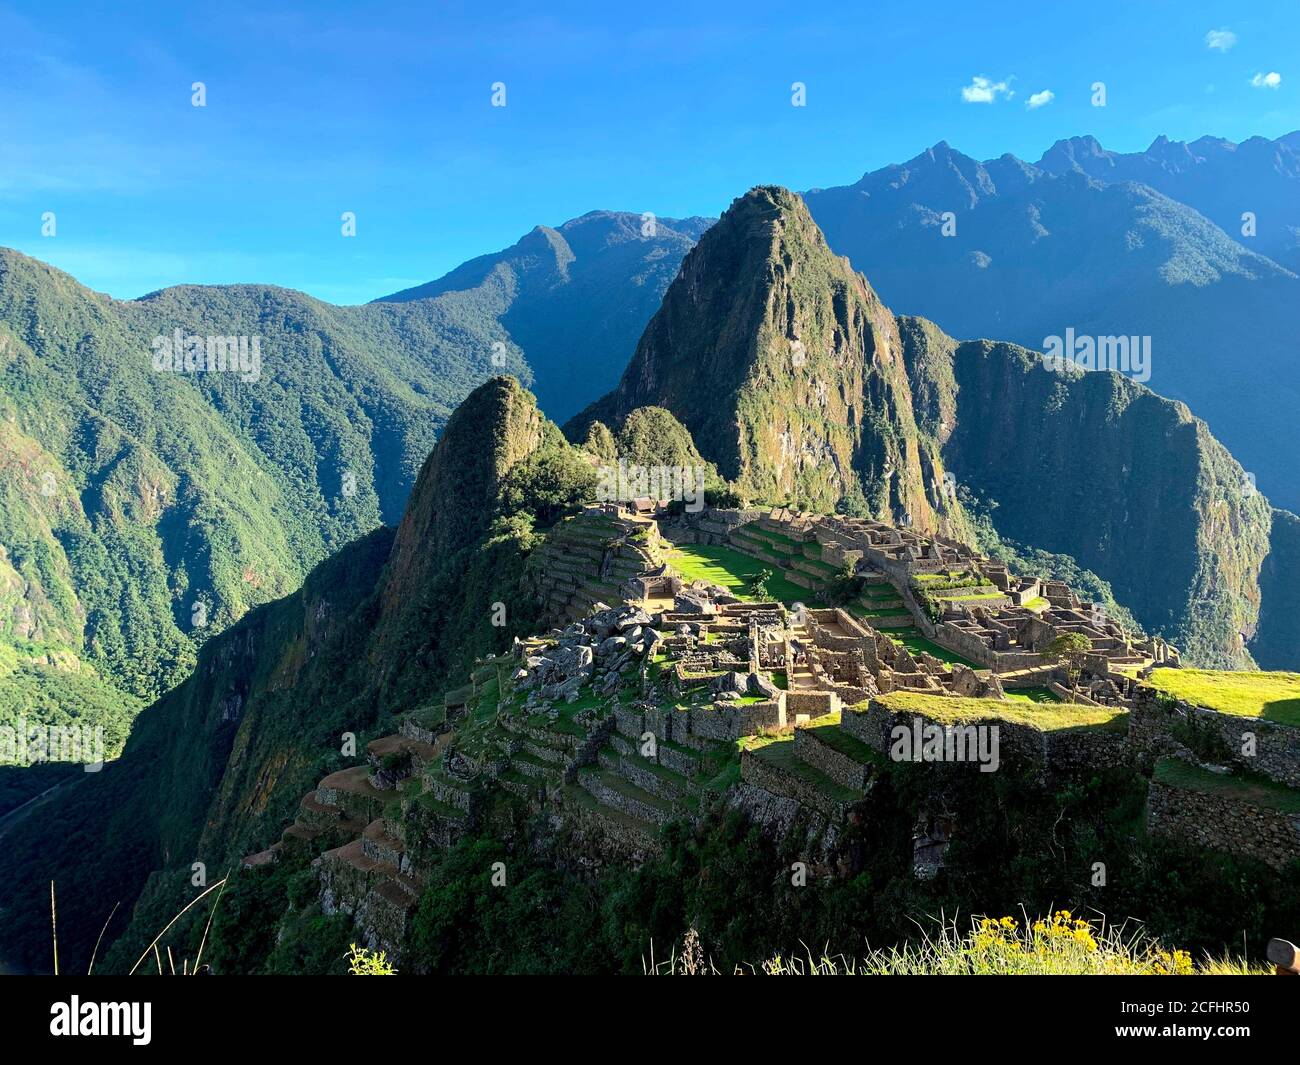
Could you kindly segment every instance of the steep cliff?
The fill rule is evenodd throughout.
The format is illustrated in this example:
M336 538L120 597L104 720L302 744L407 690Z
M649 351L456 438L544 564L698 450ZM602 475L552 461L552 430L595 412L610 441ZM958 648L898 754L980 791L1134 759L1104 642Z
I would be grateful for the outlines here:
M318 566L294 595L256 609L204 646L192 676L141 714L121 758L96 774L81 774L34 817L11 827L0 864L0 910L6 926L5 949L21 961L48 965L48 880L59 885L60 950L70 972L84 962L114 898L123 901L104 942L128 932L108 961L114 966L164 924L194 892L190 880L193 863L202 862L214 882L247 848L291 818L301 794L323 774L343 765L345 737L370 735L393 711L440 699L451 679L463 676L476 656L501 648L536 621L520 585L538 514L577 493L590 494L591 469L539 415L535 400L512 378L493 378L472 393L454 415L424 466L400 528L375 530ZM507 605L506 625L494 625L492 605Z
M1257 631L1248 647L1262 668L1272 670L1295 670L1300 663L1300 517L1286 511L1274 509L1269 550L1260 572L1261 606Z
M943 442L943 458L961 485L996 507L993 518L999 533L1046 550L1066 553L1110 582L1116 596L1145 627L1177 643L1191 662L1241 669L1252 663L1243 641L1253 638L1260 608L1259 569L1268 550L1271 516L1267 501L1251 489L1241 467L1187 409L1116 373L1046 369L1040 355L1014 345L983 341L955 342L930 322L905 317L899 323L921 424Z

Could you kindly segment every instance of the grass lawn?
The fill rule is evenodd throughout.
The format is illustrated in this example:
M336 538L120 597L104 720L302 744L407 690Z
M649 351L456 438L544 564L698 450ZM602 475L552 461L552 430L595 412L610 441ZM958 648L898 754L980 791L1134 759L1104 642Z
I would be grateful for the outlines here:
M1256 775L1217 774L1172 757L1160 760L1154 767L1153 780L1172 786L1249 802L1290 813L1300 812L1300 792Z
M1160 668L1152 672L1149 682L1155 688L1175 697L1213 710L1245 717L1260 718L1288 725L1300 726L1300 674L1289 672L1245 672Z
M861 600L847 604L846 609L856 617L866 620L910 616L906 608L900 604L896 606L882 607L873 606Z
M1012 690L1007 688L1006 693L1008 699L1026 702L1045 704L1057 703L1061 701L1050 689L1038 687L1031 687Z
M918 583L925 584L951 581L968 576L964 571L956 571L950 570L940 572L915 574L915 579Z
M668 564L687 581L702 579L725 588L739 599L754 600L749 593L750 581L765 569L773 574L767 582L768 591L772 597L787 605L797 602L815 606L818 598L809 590L791 582L776 568L730 547L693 544L684 544L673 548L668 554Z
M1126 715L1126 711L1110 707L1093 707L1066 703L1028 705L1024 702L934 695L917 692L896 691L879 697L876 701L894 712L917 714L940 723L970 723L1000 720L1015 724L1028 725L1043 731L1054 731L1063 729L1117 725Z
M876 585L868 584L863 587L862 596L868 599L899 599L899 594L892 585L886 584Z
M933 593L933 598L944 600L959 600L963 601L984 600L997 600L1005 598L1004 594L1000 592L986 593L988 592L966 593L959 590L951 592L940 591Z
M925 638L915 629L900 634L900 630L880 629L884 634L914 653L925 652L948 664L960 664L973 669L983 669L980 665Z

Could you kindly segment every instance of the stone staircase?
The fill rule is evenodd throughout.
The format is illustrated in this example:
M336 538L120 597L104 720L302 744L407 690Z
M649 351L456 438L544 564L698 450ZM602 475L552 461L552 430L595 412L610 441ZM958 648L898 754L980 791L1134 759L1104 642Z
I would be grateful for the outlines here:
M818 690L821 686L811 664L811 660L806 654L804 660L788 668L787 673L789 690L803 689ZM801 621L789 627L791 642L798 642L808 649L812 648L812 636L806 623Z

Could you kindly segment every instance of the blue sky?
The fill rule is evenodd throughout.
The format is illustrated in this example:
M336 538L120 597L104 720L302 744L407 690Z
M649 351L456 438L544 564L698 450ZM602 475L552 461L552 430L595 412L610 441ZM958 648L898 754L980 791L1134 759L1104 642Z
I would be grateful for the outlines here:
M0 2L0 240L123 299L176 283L265 282L296 288L335 302L360 302L440 275L468 258L509 245L538 223L553 224L597 208L713 216L754 183L779 183L797 189L853 182L866 170L909 158L941 139L980 159L1009 152L1034 160L1058 137L1090 132L1116 150L1143 150L1158 133L1174 138L1276 136L1300 127L1300 4L1145 0L1136 3L928 4L656 3L620 15L612 4L166 4L18 3ZM342 238L340 215L356 212L357 237ZM1094 81L1107 85L1107 107L1090 106ZM206 84L207 106L191 106L191 84ZM806 84L806 107L791 106L791 84ZM492 83L506 85L506 107L491 106ZM44 212L56 214L56 236L40 235ZM1029 97L1045 91L1051 102L1030 108Z

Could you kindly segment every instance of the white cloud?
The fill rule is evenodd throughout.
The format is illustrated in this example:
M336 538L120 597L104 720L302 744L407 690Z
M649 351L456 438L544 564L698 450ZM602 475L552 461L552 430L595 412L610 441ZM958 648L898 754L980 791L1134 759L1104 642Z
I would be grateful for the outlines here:
M1028 109L1036 109L1051 103L1054 99L1054 93L1050 90L1045 90L1032 94L1028 99L1026 105Z
M1207 48L1223 52L1230 50L1237 42L1236 34L1226 27L1206 32L1205 41Z
M1276 89L1280 86L1282 79L1280 74L1276 71L1265 73L1256 73L1250 80L1251 85L1256 88L1263 88Z
M968 103L993 103L1001 95L1009 99L1015 95L1010 86L1011 78L998 82L993 82L990 78L983 76L974 76L970 85L961 89L962 99Z

